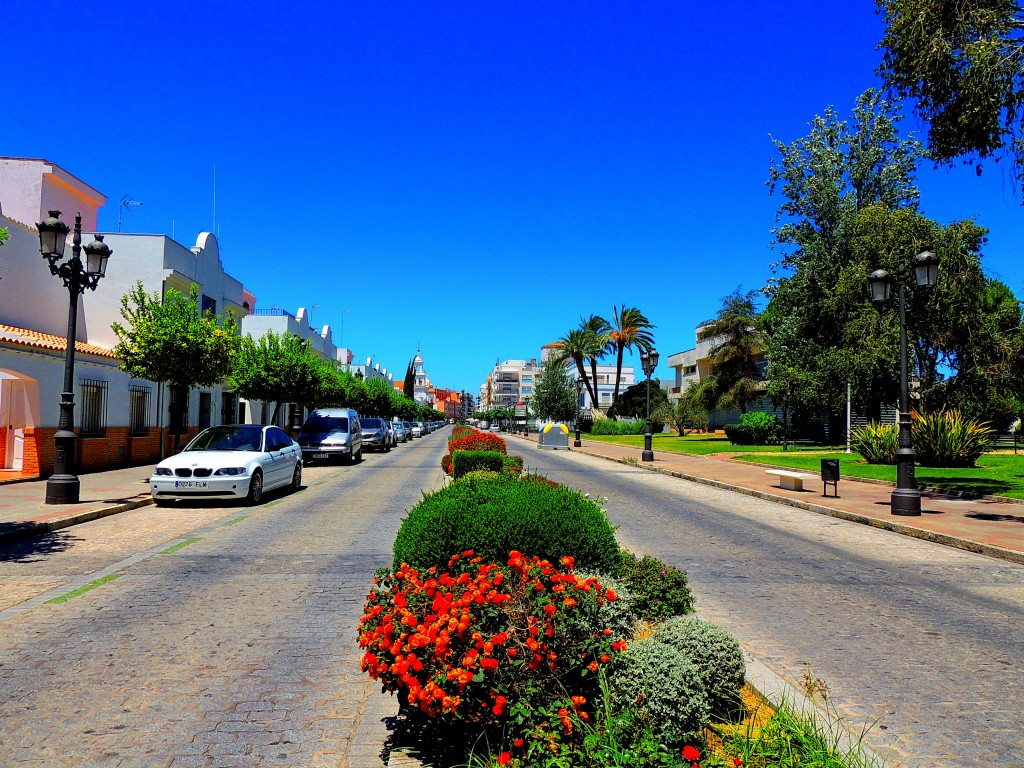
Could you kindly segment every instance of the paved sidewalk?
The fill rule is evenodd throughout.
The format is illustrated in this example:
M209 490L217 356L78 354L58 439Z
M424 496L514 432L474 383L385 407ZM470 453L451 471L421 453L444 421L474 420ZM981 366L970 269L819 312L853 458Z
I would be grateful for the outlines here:
M0 542L48 532L152 503L147 482L152 470L152 463L135 467L80 475L80 503L69 505L46 505L45 500L46 479L0 483Z
M893 484L864 481L842 477L838 485L839 498L822 497L823 485L820 478L805 481L802 493L778 487L778 478L765 473L765 466L720 458L655 451L654 462L640 462L642 449L596 441L582 440L582 448L572 450L622 463L636 462L642 468L869 525L1018 563L1024 564L1024 506L1012 501L1001 501L994 498L966 499L928 492L923 493L922 513L920 517L893 516L889 507ZM536 436L508 435L503 433L503 437L536 443Z

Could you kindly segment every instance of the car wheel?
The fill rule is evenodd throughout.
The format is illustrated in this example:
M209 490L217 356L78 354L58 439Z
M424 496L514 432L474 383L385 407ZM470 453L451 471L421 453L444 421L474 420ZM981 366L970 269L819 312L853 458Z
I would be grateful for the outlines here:
M360 446L360 448L356 453L354 459L354 463L358 463L362 462L363 458L362 453L362 449Z
M294 493L301 489L302 479L302 463L296 463L291 484L291 489Z
M261 471L256 470L251 479L246 501L250 504L254 505L259 504L263 496L263 477Z

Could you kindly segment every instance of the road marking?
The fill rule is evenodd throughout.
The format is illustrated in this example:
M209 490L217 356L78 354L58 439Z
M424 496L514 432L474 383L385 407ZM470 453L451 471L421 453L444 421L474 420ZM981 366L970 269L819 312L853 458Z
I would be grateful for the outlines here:
M195 542L200 540L200 537L193 537L180 542L166 549L162 550L159 554L167 555L175 552Z
M113 580L117 579L120 574L109 574L101 578L95 580L57 597L47 600L45 604L58 604L63 603Z

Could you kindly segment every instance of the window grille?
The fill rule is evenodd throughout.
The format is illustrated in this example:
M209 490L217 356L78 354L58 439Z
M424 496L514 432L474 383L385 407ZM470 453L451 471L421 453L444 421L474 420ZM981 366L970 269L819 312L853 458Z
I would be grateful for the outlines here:
M151 391L151 387L140 385L129 385L129 436L145 436L149 434L149 407Z
M107 390L108 386L107 382L99 380L82 379L80 383L82 400L81 407L81 436L100 437L105 435L106 422Z

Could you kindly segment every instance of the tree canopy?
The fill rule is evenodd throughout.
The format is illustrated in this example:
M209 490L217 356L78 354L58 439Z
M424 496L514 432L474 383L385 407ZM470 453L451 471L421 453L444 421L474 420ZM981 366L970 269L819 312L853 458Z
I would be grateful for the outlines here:
M575 419L577 411L577 398L574 380L569 375L564 363L549 362L542 367L540 374L535 382L534 393L530 400L530 410L539 418L553 421L566 422Z
M113 352L122 359L121 369L133 377L187 390L197 386L212 386L223 381L230 371L233 358L240 343L238 325L230 314L218 315L200 313L198 302L198 288L193 284L188 297L173 288L168 289L162 299L159 293L148 294L139 281L134 288L121 299L121 314L127 325L115 323L111 326L120 339Z
M708 385L709 395L714 398L716 407L735 407L745 414L748 405L762 396L758 363L763 352L764 344L755 303L756 292L741 294L738 289L723 299L721 307L715 319L700 326L697 333L697 341L708 341L712 345L709 354L712 376Z
M1018 187L1024 179L1024 139L1021 135L1022 103L1024 96L1024 14L1018 3L1011 0L876 0L885 20L886 31L879 47L885 52L879 72L890 89L900 97L914 99L914 110L928 125L928 144L931 157L941 163L951 163L959 158L976 165L980 173L982 160L1008 155L1014 162Z

